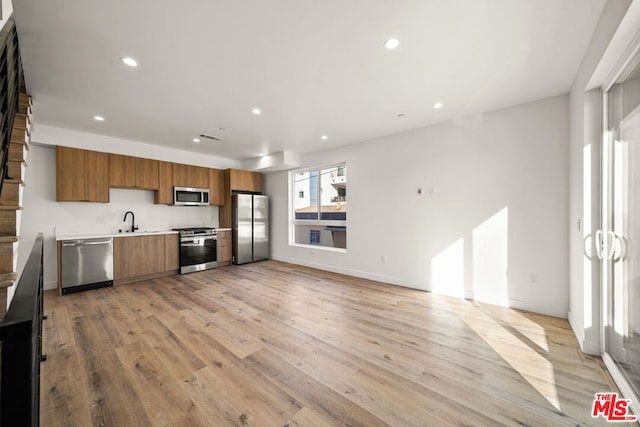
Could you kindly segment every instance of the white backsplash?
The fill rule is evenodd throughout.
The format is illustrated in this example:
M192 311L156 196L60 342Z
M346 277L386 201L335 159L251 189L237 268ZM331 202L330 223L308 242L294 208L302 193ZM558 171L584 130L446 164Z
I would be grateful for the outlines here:
M127 211L132 211L135 216L135 225L139 227L139 231L165 231L173 228L203 226L218 227L218 207L214 205L207 207L171 206L154 204L154 191L131 189L110 189L110 202L106 204L98 203L60 203L71 215L66 218L59 217L59 223L55 225L55 235L113 233L130 229L131 225L131 216L129 215L126 222L122 221Z

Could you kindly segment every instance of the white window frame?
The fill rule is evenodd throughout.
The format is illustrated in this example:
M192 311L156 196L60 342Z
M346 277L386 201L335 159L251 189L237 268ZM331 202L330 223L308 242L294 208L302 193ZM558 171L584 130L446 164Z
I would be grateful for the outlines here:
M317 245L302 244L295 242L295 229L297 225L320 226L324 227L329 226L347 226L349 218L345 220L296 220L295 217L294 201L296 200L297 194L295 190L295 176L300 173L304 173L312 171L318 171L325 169L343 167L347 170L347 161L338 163L293 170L289 172L289 190L288 194L289 206L289 246L315 249L325 251L346 253L348 248L348 243L346 248L339 248ZM321 218L321 200L318 201L318 218ZM322 188L319 183L317 188Z

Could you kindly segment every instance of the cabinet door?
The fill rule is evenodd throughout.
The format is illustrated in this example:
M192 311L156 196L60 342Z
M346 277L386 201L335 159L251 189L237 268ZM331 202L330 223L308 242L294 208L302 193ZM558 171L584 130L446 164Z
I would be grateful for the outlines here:
M141 250L140 267L140 274L145 275L157 273L165 271L165 235L153 235L151 236L145 236L137 237L140 241Z
M173 163L173 186L189 187L188 165L178 164Z
M232 255L231 238L231 231L219 231L217 235L217 261L220 263L230 263Z
M175 186L201 188L208 188L209 184L209 177L208 168L205 168L196 166L180 164L173 164L173 185Z
M58 146L56 148L56 201L85 201L85 151L80 149Z
M114 244L113 252L114 258L114 280L125 279L141 275L140 263L141 251L141 241L139 236L134 237L114 237Z
M225 187L224 176L224 171L217 169L209 169L209 183L208 187L210 191L210 203L216 205L224 205L225 201L225 196L224 191Z
M135 158L135 186L142 189L157 190L159 189L159 162L155 160L139 158Z
M165 264L164 271L171 271L179 269L179 236L176 234L164 234L165 242Z
M58 201L76 201L109 202L109 157L107 153L103 153L66 147L57 146L56 151L56 196Z
M255 192L262 192L262 174L255 172L232 169L230 171L230 190L248 191Z
M158 189L155 194L155 204L173 204L173 163L158 161Z
M93 202L109 202L109 155L106 153L91 151L85 151L85 192L86 200Z
M133 188L136 184L136 158L128 156L113 154L109 154L109 187L128 188Z
M193 181L193 186L197 188L209 188L209 169L204 167L190 166L189 169L190 179L192 183Z

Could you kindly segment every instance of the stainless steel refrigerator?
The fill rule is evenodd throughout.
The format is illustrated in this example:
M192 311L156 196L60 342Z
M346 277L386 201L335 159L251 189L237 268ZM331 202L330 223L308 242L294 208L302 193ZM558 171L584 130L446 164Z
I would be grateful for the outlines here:
M233 222L232 228L233 234L233 264L242 264L262 260L269 259L269 205L268 196L247 194L234 194L232 198Z

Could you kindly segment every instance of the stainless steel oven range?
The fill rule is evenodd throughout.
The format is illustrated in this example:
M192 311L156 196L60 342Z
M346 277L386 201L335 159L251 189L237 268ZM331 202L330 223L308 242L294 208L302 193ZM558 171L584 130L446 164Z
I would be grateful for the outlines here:
M179 232L180 239L180 273L182 274L210 269L217 267L217 232L215 228L201 227L193 228L177 228L172 230Z

